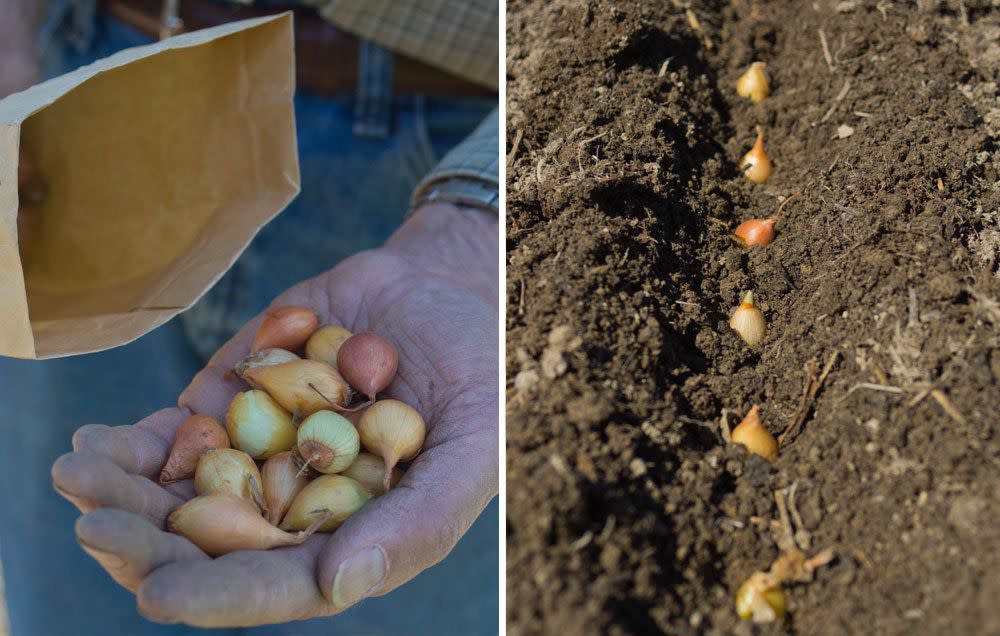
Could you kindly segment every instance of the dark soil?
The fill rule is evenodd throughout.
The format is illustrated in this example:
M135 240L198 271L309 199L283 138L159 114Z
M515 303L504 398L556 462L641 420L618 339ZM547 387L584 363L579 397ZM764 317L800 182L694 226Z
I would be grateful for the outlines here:
M1000 198L997 144L1000 121L1000 13L985 0L758 2L694 2L695 29L681 1L509 0L508 111L508 607L511 634L765 633L832 634L1000 634ZM811 582L787 587L791 615L783 626L752 627L735 617L733 593L754 570L767 569L779 552L768 523L778 518L773 491L794 485L810 553L832 547L838 558ZM725 408L733 425L757 402L766 426L777 436L799 408L808 366L823 367L834 354L837 359L801 429L770 463L722 440L720 419ZM769 321L766 341L751 350L727 327L728 313L751 288ZM805 187L779 218L775 243L747 251L728 238L739 221L769 216L783 198ZM767 185L752 185L736 168L760 124L777 169ZM752 60L767 60L774 93L759 106L736 96L734 83Z

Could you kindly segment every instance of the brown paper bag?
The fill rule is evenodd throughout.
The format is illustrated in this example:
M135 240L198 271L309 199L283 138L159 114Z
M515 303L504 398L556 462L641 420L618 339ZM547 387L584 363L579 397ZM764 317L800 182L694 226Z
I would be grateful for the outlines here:
M149 46L130 49L0 101L0 355L39 359L98 351L131 342L192 305L231 266L257 232L299 193L299 176L293 104L294 76L292 16L287 15L242 21L183 35ZM19 209L18 175L19 145L30 158L46 188L42 202ZM18 214L26 231L19 251Z

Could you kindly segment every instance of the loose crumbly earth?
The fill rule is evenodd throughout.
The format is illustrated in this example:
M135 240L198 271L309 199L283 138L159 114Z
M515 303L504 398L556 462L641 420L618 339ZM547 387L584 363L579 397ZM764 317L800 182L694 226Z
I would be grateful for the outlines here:
M698 2L622 0L509 0L508 111L508 612L512 634L765 633L828 634L1000 634L1000 190L998 183L1000 12L991 0L855 0ZM832 547L838 557L809 583L788 586L790 618L783 626L754 627L736 619L732 599L739 584L779 554L769 523L778 518L774 491L792 486L809 553ZM820 372L834 354L837 358L802 426L772 465L722 441L720 420L725 409L734 425L755 402L776 436L788 426L800 405L808 367ZM750 350L727 328L728 313L746 289L755 291L770 328L764 343ZM770 247L743 250L728 237L740 220L767 217L785 196L806 189L779 217L777 239ZM777 169L767 185L752 185L736 169L760 125ZM735 80L753 60L767 60L774 93L759 106L735 96Z

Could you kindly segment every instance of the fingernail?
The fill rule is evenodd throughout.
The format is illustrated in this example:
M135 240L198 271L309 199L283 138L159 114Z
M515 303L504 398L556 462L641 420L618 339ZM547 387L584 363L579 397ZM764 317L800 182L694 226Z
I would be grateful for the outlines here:
M366 598L380 586L385 578L387 569L385 551L379 546L373 546L364 549L340 564L332 588L332 599L337 609L343 609Z
M78 539L78 541L85 552L86 552L105 567L112 569L121 569L126 565L125 561L118 555L99 549L88 544L83 541Z

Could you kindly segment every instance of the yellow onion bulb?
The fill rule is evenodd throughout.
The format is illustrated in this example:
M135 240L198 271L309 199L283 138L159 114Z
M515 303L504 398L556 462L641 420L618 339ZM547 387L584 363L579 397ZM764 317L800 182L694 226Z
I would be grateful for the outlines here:
M383 495L386 491L383 483L385 475L385 464L382 458L372 453L361 452L349 467L340 473L357 481L373 498ZM390 487L395 487L401 479L404 473L400 467L394 467L391 474Z
M731 442L745 446L749 452L756 454L772 461L777 458L779 448L777 442L771 433L764 427L760 418L758 405L754 405L739 425L734 428L730 435Z
M770 93L769 81L766 70L767 63L763 62L753 62L750 66L738 80L736 88L737 94L754 102L759 103L768 97Z
M344 417L331 411L324 410L314 413L302 422L297 432L297 446L299 454L309 467L323 473L338 473L349 467L353 463L359 452L360 445L358 430Z
M245 378L265 390L284 410L302 417L306 417L320 410L343 407L350 401L350 388L347 383L333 367L323 362L312 360L299 360L281 364L255 367L246 371Z
M167 528L172 532L186 538L209 555L214 557L240 550L261 550L301 544L316 528L308 528L302 532L291 534L277 528L266 521L255 508L241 499L222 494L200 496L190 500L172 511L167 520Z
M415 409L397 400L380 400L368 407L362 416L358 426L361 444L370 451L382 457L385 465L385 473L383 479L384 490L388 491L391 487L392 470L399 461L410 461L420 452L425 439L426 427L423 419Z
M319 328L309 339L305 347L305 354L308 359L320 361L336 367L339 349L344 342L353 335L349 330L339 326L330 325Z
M370 499L370 495L356 480L340 475L321 475L309 483L294 499L280 526L284 530L302 530L319 522L317 531L328 532L335 530L349 517L366 504ZM325 520L319 523L325 515L330 515Z
M225 494L238 498L260 510L265 506L261 496L262 478L257 466L247 453L234 449L214 449L204 453L198 463L194 478L195 489L198 495Z
M255 389L238 394L232 401L225 416L227 429L232 445L255 459L264 460L280 452L291 450L295 445L297 431L288 412L284 410L265 391Z

